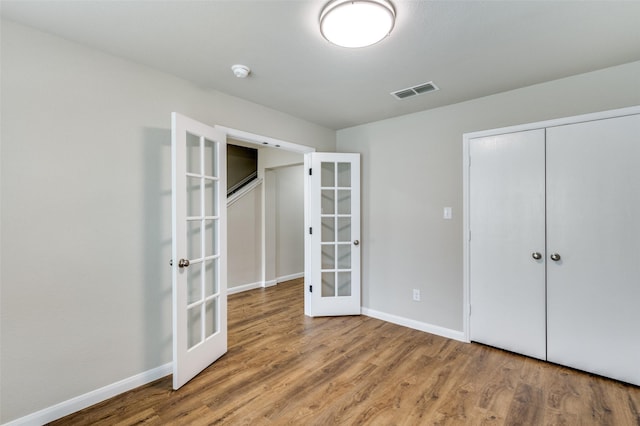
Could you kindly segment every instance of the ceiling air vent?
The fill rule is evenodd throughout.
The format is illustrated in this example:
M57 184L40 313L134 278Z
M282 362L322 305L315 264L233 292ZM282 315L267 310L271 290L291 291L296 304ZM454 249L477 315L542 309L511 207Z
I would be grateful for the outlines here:
M439 90L437 86L432 82L429 82L421 84L408 88L396 91L390 94L398 99L405 99L414 96L434 91Z

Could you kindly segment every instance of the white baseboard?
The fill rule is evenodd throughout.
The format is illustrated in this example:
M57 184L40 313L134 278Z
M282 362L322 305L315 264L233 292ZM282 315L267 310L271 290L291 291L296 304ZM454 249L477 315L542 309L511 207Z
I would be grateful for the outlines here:
M256 282L254 283L246 284L227 288L227 294L233 294L251 290L264 287L263 282Z
M227 294L229 295L251 290L259 288L265 288L274 286L279 283L298 278L304 277L304 272L279 277L275 279L264 282L263 281L230 287L227 288Z
M172 373L172 362L166 364L106 386L49 407L28 415L3 424L3 426L39 426L58 419L98 403L115 396L151 382L168 375Z
M297 273L283 276L277 278L277 283L279 283L287 281L304 277L304 272L299 272L301 273Z
M464 342L469 342L465 337L464 332L450 329L422 322L394 315L362 307L361 310L363 315L378 319L417 330Z
M277 279L275 279L273 280L265 281L263 287L268 288L266 287L271 287L277 285L278 283Z

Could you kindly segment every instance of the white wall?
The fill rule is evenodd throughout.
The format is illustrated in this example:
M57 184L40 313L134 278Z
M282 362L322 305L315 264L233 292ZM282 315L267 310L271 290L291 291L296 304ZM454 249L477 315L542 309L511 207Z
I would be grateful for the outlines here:
M372 310L455 331L462 331L463 242L462 229L462 133L629 106L640 104L640 61L629 64L571 77L458 104L338 131L337 142L339 152L362 152L362 246L363 306ZM443 220L443 209L446 205L453 208L453 220ZM412 302L412 288L421 289L422 302Z
M277 208L276 229L276 276L279 278L304 273L304 168L302 164L274 169L276 176L276 204Z
M227 210L227 223L228 255L227 259L228 271L228 288L255 284L259 285L262 279L262 183L234 202Z
M3 20L1 38L1 172L1 315L1 380L0 423L14 419L162 365L171 361L170 196L170 112L177 111L199 120L327 150L335 150L335 132L273 110L214 91L205 90L181 79Z
M263 176L265 213L263 225L266 251L263 259L265 271L264 279L265 285L274 285L280 279L289 275L304 272L304 261L299 262L299 256L304 256L303 246L302 253L296 252L298 248L296 235L300 235L304 242L304 226L303 219L298 225L284 227L278 224L282 222L281 214L290 219L304 216L304 206L303 195L298 192L300 188L304 190L302 173L297 184L282 179L282 175L293 177L287 170L290 166L298 165L303 162L303 154L279 149L267 148L259 150L259 175ZM281 185L288 186L288 190L295 191L288 195L282 195L287 192L280 188Z

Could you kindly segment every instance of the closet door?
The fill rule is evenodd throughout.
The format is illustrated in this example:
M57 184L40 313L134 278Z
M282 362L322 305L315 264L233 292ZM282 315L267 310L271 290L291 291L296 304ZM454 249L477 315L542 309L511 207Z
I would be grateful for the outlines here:
M554 362L640 385L640 115L629 116L555 127L547 129L547 175L548 237L547 241L548 295L548 360Z
M472 139L469 146L470 158L469 180L470 234L470 301L471 305L470 336L472 340L545 360L545 174L545 148L544 129L494 136Z

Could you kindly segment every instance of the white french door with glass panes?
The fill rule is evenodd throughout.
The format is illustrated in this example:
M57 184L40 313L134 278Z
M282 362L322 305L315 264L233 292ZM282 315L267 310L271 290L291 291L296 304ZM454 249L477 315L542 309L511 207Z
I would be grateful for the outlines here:
M173 388L177 389L183 385L227 351L226 243L226 135L220 131L179 114L172 113L172 266L173 288Z
M344 153L311 153L306 155L305 162L309 170L307 189L308 204L307 255L307 267L305 271L305 314L313 316L359 315L361 310L360 285L360 154Z

